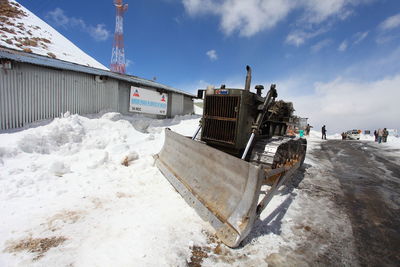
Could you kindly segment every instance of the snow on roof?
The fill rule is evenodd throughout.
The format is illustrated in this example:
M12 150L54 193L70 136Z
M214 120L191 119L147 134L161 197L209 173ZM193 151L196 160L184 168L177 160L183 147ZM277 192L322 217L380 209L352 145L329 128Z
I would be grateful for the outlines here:
M0 46L45 56L105 70L109 69L84 52L53 28L17 2L13 0L0 1Z

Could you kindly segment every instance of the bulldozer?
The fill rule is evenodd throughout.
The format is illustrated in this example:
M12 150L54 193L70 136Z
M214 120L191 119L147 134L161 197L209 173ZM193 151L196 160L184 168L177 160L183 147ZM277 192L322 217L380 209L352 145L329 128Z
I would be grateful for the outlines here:
M219 89L211 88L204 89L198 91L198 97L203 99L203 114L198 128L191 137L182 136L166 127L164 145L159 153L154 156L156 165L176 190L193 207L203 220L208 221L216 231L216 235L223 243L232 248L238 247L243 240L251 231L253 224L278 190L296 171L302 164L305 158L307 143L305 139L286 135L287 126L292 121L294 109L292 103L276 99L278 95L275 84L271 85L266 95L262 96L263 85L255 85L256 92L250 92L251 80L251 68L246 66L247 73L244 89L227 88L223 84Z

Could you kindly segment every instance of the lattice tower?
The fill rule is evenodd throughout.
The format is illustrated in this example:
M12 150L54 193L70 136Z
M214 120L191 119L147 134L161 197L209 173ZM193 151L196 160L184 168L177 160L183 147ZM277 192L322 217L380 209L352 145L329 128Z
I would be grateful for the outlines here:
M126 69L125 56L123 38L123 16L126 11L128 7L128 4L123 4L122 1L124 0L114 0L114 4L116 8L116 21L114 39L112 51L111 64L111 71L120 73L125 75Z

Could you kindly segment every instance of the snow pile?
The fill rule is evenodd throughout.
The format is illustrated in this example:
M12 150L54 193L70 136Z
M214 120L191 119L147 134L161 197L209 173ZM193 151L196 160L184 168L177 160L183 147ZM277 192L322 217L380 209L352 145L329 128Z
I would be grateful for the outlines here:
M198 115L203 115L203 100L201 99L194 99L194 113Z
M27 9L13 0L0 1L0 46L6 47L33 53L92 67L107 70L109 69L101 64L81 50L70 41L50 26Z
M379 144L379 145L381 145L387 147L396 148L400 148L400 137L390 136L390 134L387 138L387 142ZM370 140L373 141L374 139L374 137L371 137ZM378 145L378 143L376 143L377 145Z
M185 265L191 254L192 244L205 245L207 236L204 231L212 231L181 198L153 164L152 156L161 149L163 142L163 127L169 126L176 131L187 132L187 127L179 124L183 121L188 121L187 125L198 125L198 117L180 117L170 120L148 120L147 134L136 130L135 126L143 123L148 119L134 118L130 121L122 119L122 115L115 113L107 113L100 117L93 119L67 114L62 118L55 119L47 125L10 134L0 134L0 215L4 218L0 222L0 266L10 266L32 264L32 259L40 257L40 265L49 266L112 266ZM30 239L36 240L51 240L51 238L62 238L63 244L50 249L45 255L17 250L15 245Z

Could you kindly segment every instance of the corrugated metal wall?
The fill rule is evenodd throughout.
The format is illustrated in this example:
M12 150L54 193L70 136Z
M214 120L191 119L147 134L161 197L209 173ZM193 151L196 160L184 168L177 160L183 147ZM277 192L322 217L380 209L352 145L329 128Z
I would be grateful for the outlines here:
M53 69L25 63L13 62L13 67L9 70L0 69L0 130L22 127L27 124L33 122L58 117L63 113L68 111L74 114L86 114L95 113L106 109L119 112L128 115L133 113L129 112L130 87L129 83L110 78L103 82L96 81L94 75L64 70ZM193 101L190 97L175 93L168 92L168 117L173 117L179 115L189 114L193 112ZM157 118L163 118L164 116L158 115L144 114L147 116ZM139 85L135 85L143 88L150 89Z
M168 103L169 101L171 105L170 108L170 117L173 117L177 115L183 115L184 101L184 96L179 94L173 93L171 93L170 95L169 93ZM169 96L171 95L171 97Z
M118 112L121 112L119 113L127 115L130 113L129 110L130 93L130 89L131 85L128 83L119 81L119 95L118 108L119 106Z
M183 112L182 112L184 115L189 114L193 114L194 112L194 106L193 99L191 97L185 96L184 95Z
M96 113L103 109L118 110L118 81L113 79L102 82L95 81L95 76L87 74L63 70L58 70L27 64L14 62L12 70L0 70L0 129L18 128L35 121L57 117L68 111L80 114Z

